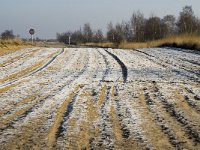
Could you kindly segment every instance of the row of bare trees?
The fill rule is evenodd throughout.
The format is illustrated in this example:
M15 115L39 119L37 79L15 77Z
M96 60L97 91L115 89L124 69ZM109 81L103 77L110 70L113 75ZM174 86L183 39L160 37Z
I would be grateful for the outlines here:
M199 18L196 17L191 6L185 6L180 13L178 18L176 18L172 15L167 15L162 18L153 15L147 19L144 16L142 12L138 11L133 13L133 14L129 21L122 21L122 23L118 23L115 25L109 22L108 26L106 36L104 36L102 30L100 30L94 31L91 27L89 23L85 24L83 28L74 32L70 32L62 33L61 34L57 33L57 37L58 41L67 43L69 37L69 35L74 43L79 43L98 42L109 41L118 44L123 41L134 42L142 42L160 39L170 35L186 33L191 33L200 34L200 22Z
M92 29L89 23L86 23L83 28L82 30L80 27L80 29L73 32L69 31L64 33L57 33L57 40L60 42L68 43L69 42L69 38L73 41L71 42L75 44L77 43L81 43L98 42L103 42L105 40L104 37L103 33L101 29L95 30L97 31L92 30Z

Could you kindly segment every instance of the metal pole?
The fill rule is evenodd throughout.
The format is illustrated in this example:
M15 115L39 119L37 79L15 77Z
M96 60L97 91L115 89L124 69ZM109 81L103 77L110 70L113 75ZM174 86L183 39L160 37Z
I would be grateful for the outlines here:
M33 35L31 35L32 45L33 43Z
M69 46L71 43L71 36L69 36Z

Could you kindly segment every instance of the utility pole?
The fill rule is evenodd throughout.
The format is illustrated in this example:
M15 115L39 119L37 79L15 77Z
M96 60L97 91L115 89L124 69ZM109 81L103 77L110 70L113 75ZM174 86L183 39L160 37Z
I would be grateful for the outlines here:
M112 37L113 35L112 39L113 37L113 43L115 39L114 32L112 32Z
M68 39L68 44L71 45L71 34L69 32Z
M69 36L69 46L71 43L71 36Z

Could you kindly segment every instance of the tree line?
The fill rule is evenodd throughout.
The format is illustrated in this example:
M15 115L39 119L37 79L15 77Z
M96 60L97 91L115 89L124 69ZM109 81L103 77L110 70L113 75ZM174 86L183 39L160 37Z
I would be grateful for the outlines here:
M6 30L0 34L2 35L0 36L2 40L7 40L16 38L15 37L15 35L14 35L12 30Z
M185 33L192 34L200 34L200 20L194 13L192 6L184 6L177 19L174 15L167 15L162 18L152 15L148 18L145 18L143 13L139 11L133 13L129 21L123 21L114 25L110 22L107 27L107 32L105 36L101 29L93 30L89 23L84 24L83 28L75 31L70 31L63 33L57 33L57 41L67 43L68 43L69 36L72 44L76 44L94 42L112 42L118 44L123 41L132 42L143 42L155 40L164 38L171 35L181 34Z

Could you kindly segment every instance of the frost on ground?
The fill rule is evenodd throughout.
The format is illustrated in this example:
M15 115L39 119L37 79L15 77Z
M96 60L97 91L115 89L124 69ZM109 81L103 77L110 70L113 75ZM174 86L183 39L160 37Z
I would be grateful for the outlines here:
M131 50L92 48L70 48L66 49L46 48L29 48L5 55L0 57L0 150L11 149L121 149L189 149L194 150L200 149L200 54L191 50L174 49L170 48L159 48Z

